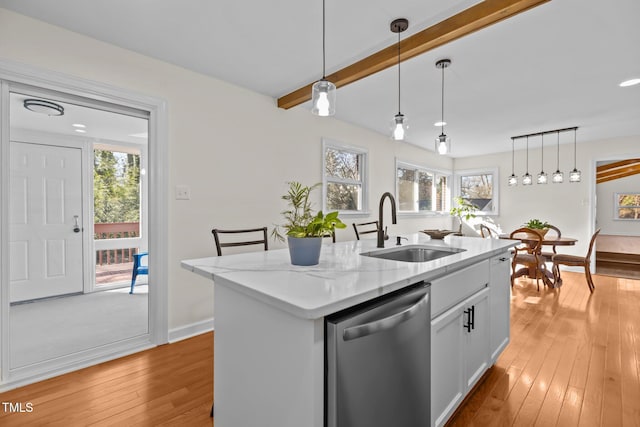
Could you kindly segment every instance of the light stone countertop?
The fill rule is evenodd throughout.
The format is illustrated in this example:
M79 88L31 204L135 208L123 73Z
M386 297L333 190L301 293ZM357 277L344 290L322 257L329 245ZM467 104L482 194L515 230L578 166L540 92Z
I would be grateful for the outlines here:
M395 248L395 235L385 242L386 249L376 249L376 239L323 244L319 265L313 266L295 266L291 264L288 249L282 249L186 260L181 262L182 267L212 280L233 286L235 290L301 318L317 319L423 280L428 281L480 261L505 252L517 242L507 240L452 236L448 236L443 240L430 240L429 236L419 233L403 235L402 246L424 244L433 247L446 247L461 248L465 251L431 261L415 263L389 260L359 255L364 252L375 251L386 251Z

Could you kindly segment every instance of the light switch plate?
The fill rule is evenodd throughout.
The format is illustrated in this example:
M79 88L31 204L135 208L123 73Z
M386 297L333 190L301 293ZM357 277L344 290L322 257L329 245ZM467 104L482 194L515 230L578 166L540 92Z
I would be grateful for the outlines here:
M175 190L175 199L178 200L189 200L190 198L190 187L185 185L176 185Z

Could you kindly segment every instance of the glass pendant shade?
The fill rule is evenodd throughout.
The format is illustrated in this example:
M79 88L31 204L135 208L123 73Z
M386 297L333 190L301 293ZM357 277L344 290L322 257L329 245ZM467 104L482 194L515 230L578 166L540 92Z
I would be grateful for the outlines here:
M557 132L557 170L553 173L552 178L552 182L555 183L562 183L564 179L564 174L560 171L559 166L559 136L560 132Z
M515 153L514 148L514 140L512 137L512 174L509 176L508 181L508 185L511 186L517 186L518 181L516 176L514 173L514 163Z
M524 176L523 174L522 183L524 185L531 185L533 180L531 175L527 172Z
M312 113L319 116L331 116L335 114L336 94L336 86L332 83L325 79L321 79L315 83L312 88Z
M576 163L577 153L576 140L576 136L577 128L575 128L574 131L574 169L570 172L569 177L569 182L572 183L580 182L581 180L581 173L578 169L577 171Z
M392 123L392 139L396 141L403 141L406 135L408 129L408 125L407 120L403 114L398 114L394 117L394 121Z
M542 134L541 151L541 171L537 176L537 184L546 184L548 181L548 177L546 173L545 174L543 165L544 161L544 134Z
M513 174L508 178L508 185L511 186L517 186L518 182L518 180L515 174L511 173Z
M443 133L442 132L435 140L436 147L436 151L441 155L445 155L449 153L450 151L450 147L451 141L449 137Z
M564 177L563 173L559 170L557 170L553 173L552 178L552 182L555 183L561 183L564 181Z
M582 181L581 180L581 172L575 168L570 172L569 178L569 182L573 183Z
M543 171L537 175L537 183L540 184L546 184L548 181L548 175Z

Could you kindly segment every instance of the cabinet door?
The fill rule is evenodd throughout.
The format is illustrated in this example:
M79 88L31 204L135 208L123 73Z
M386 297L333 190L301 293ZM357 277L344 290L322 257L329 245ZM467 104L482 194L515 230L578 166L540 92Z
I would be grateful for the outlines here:
M490 268L490 305L491 327L491 363L495 363L498 357L509 343L510 335L510 265L510 257L508 251L491 259Z
M463 370L464 366L464 352L465 339L462 322L462 305L459 304L431 321L431 423L434 427L443 425L461 402L465 394L465 387Z
M481 377L488 368L490 359L490 327L489 300L490 290L487 288L464 301L464 308L462 317L465 337L465 346L464 350L465 358L465 374L464 381L466 390L470 390L473 386ZM470 328L464 327L470 322L472 323Z

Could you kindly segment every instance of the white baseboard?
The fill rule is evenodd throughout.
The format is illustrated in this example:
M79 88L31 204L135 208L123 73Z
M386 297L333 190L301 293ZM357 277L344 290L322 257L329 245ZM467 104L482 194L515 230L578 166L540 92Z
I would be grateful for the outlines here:
M169 330L169 343L173 343L179 341L214 330L214 318L210 318L205 320L176 328Z

